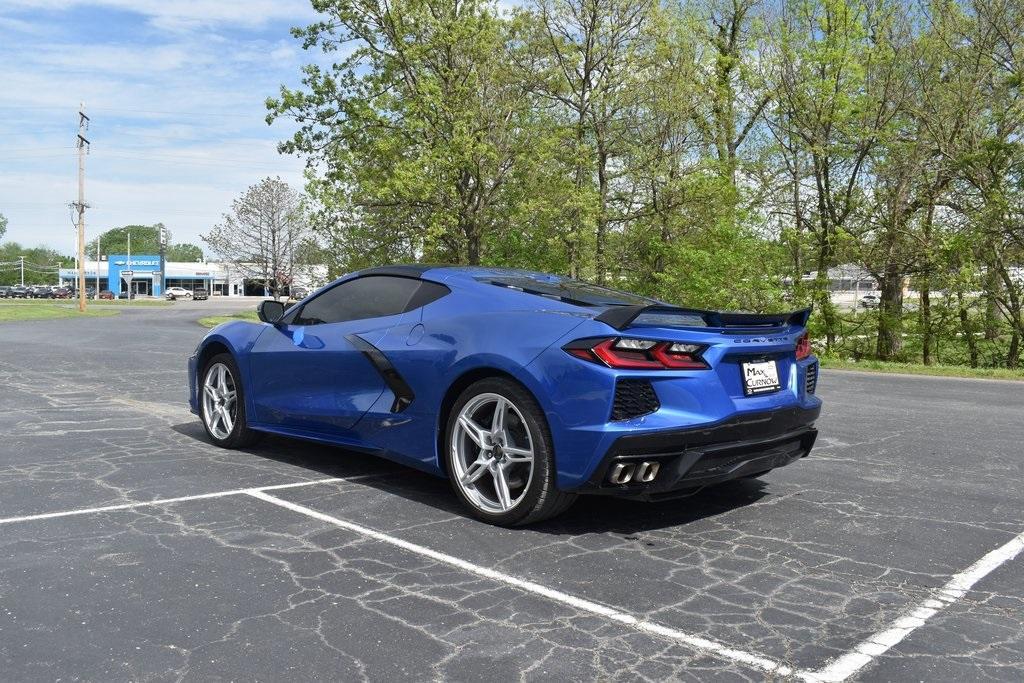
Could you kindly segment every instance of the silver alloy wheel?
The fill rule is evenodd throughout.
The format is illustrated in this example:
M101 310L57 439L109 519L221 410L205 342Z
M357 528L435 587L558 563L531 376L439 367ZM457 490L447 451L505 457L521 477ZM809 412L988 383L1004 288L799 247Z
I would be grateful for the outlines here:
M532 437L521 412L509 399L497 393L484 393L474 397L461 410L455 423L451 441L454 480L461 490L472 503L481 510L492 513L508 512L521 502L530 486L534 470L534 451Z
M230 436L237 418L237 393L234 378L229 368L223 363L215 363L207 369L202 387L203 393L202 399L203 419L208 429L215 438L223 440Z

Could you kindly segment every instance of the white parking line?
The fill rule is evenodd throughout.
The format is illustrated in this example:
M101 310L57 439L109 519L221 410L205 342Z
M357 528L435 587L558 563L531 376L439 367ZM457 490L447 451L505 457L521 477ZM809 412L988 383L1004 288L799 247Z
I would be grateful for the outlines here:
M836 683L846 680L899 643L933 616L962 597L979 581L1005 563L1013 559L1024 550L1024 532L1002 546L988 553L965 570L955 575L945 584L911 610L893 621L889 627L870 636L847 653L840 656L818 671L801 671L798 675L805 680L817 683Z
M610 620L627 626L642 632L679 642L699 651L716 655L725 659L741 663L775 675L788 676L794 673L793 668L763 656L735 649L705 638L686 633L670 627L643 619L605 605L571 595L533 582L478 565L448 554L437 551L358 524L334 517L305 506L290 502L270 495L260 489L246 492L251 496L350 531L486 578Z
M316 480L309 480L254 488L229 490L202 494L113 505L23 516L0 519L0 525L73 516L167 504L189 501L247 494L253 491L276 490L347 481L354 481L379 475L364 475L345 479L341 478L328 478Z
M1024 552L1024 532L988 553L965 570L957 574L913 608L893 621L889 627L873 634L849 651L816 670L796 669L761 655L729 647L720 643L632 615L626 612L482 566L270 495L265 492L324 484L350 482L378 477L382 474L367 474L346 478L335 477L145 501L0 519L0 525L58 518L232 496L247 495L460 569L605 618L642 632L678 642L697 650L752 667L777 676L794 676L812 683L840 683L850 678L894 647L940 611L962 598L978 581Z

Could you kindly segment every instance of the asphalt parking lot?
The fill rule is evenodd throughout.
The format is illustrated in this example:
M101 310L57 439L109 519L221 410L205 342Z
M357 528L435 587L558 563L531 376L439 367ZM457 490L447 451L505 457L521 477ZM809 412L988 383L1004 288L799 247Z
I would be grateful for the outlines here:
M823 372L818 393L826 401L818 446L808 459L758 480L726 485L685 500L655 504L588 498L554 521L519 531L493 528L464 517L445 482L367 456L271 437L246 453L213 448L186 406L185 360L204 331L194 320L237 304L215 300L129 310L116 317L0 324L0 679L9 680L613 679L758 680L1024 680L1024 505L1024 384Z

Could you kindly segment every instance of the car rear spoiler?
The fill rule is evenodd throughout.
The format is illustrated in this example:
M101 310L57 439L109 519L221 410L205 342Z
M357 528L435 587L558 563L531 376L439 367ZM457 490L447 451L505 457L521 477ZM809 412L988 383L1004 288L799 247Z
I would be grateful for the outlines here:
M773 314L762 314L735 312L723 312L684 308L656 304L652 305L616 306L609 308L593 318L618 330L625 330L641 315L653 313L672 314L685 314L702 319L706 327L724 329L728 331L764 330L782 327L788 325L806 326L812 309L810 307L787 313ZM681 327L690 327L687 325L677 325Z

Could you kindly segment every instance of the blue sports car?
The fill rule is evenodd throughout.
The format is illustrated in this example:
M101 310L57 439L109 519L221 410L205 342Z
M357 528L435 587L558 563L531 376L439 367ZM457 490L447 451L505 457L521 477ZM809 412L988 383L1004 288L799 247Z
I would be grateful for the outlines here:
M314 440L374 453L449 479L457 496L477 518L499 525L527 524L559 514L580 494L619 495L656 501L676 497L731 479L755 477L806 456L814 444L821 402L815 395L818 367L805 329L810 309L775 316L689 309L559 276L500 268L402 265L369 269L345 276L285 309L282 303L266 300L259 305L259 323L234 321L210 330L189 360L190 402L214 444L232 449L250 444L261 431Z

